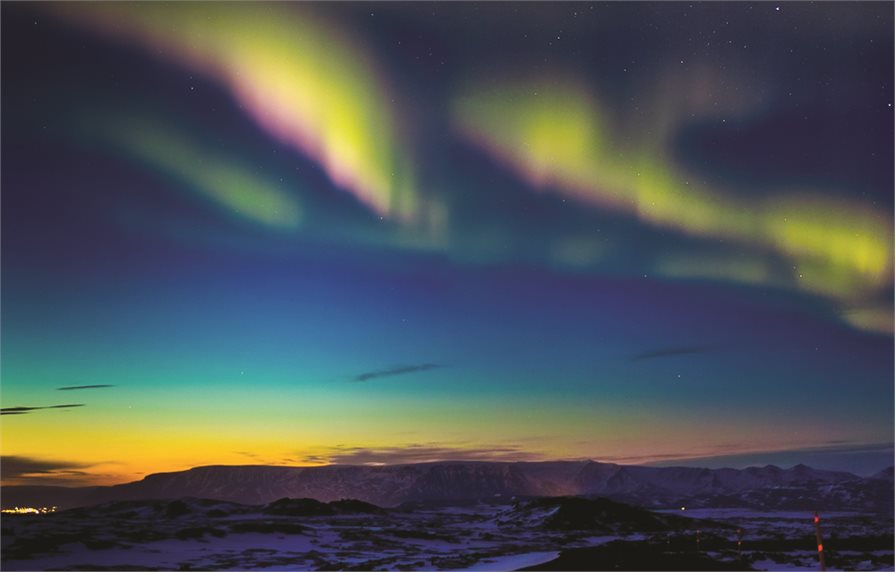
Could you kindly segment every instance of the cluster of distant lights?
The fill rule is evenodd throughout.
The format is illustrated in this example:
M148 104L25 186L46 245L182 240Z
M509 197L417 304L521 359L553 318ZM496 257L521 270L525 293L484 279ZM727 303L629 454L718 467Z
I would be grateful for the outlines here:
M47 514L56 512L57 506L33 508L35 507L17 507L19 506L13 508L0 510L0 513L5 514Z

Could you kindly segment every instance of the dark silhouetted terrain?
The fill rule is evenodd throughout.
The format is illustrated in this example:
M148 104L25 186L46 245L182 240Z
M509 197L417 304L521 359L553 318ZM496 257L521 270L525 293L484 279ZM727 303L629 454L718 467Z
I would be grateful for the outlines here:
M412 501L457 501L519 496L532 497L574 495L601 496L641 506L658 508L689 507L732 507L774 510L799 510L892 512L893 501L892 470L866 479L849 473L817 470L800 464L787 470L771 465L740 470L633 466L587 461L583 462L451 462L384 466L334 466L310 467L250 466L206 466L178 472L151 474L140 481L114 486L77 489L57 487L4 487L3 507L14 505L76 507L117 500L193 497L260 505L281 498L309 498L324 502L350 498L382 506L395 506Z

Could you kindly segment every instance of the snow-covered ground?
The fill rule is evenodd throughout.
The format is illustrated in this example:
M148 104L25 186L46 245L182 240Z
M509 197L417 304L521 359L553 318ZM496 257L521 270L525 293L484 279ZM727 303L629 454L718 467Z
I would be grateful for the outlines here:
M639 531L626 524L601 520L589 528L558 527L549 520L560 514L554 507L541 504L486 504L458 507L432 507L374 512L339 512L325 516L273 515L259 507L191 500L179 504L157 501L112 504L45 515L2 517L2 570L85 569L129 569L306 570L322 569L405 570L514 570L553 560L562 550L588 547L617 550L620 543L632 551L647 549L670 555L695 551L695 530L701 530L702 550L714 559L730 561L736 557L736 528L743 529L742 561L756 569L796 570L817 568L812 514L760 512L724 509L703 509L662 515L662 527ZM890 517L833 513L821 516L828 552L828 569L892 569L892 521Z
M484 559L465 569L473 571L495 571L518 570L527 567L551 561L559 556L559 551L548 551L544 552L537 552Z
M301 555L314 548L312 538L301 536L282 536L253 533L228 535L225 543L194 540L182 540L172 539L133 545L125 545L105 549L91 550L82 543L72 543L59 546L59 553L42 555L28 560L16 560L4 561L3 568L11 570L30 569L42 570L63 568L86 564L108 567L112 569L119 568L123 565L177 570L183 563L191 563L193 568L199 569L211 567L222 561L232 561L237 564L251 565L263 560L265 555L276 554L283 558L294 557L298 563ZM303 569L297 565L295 569Z

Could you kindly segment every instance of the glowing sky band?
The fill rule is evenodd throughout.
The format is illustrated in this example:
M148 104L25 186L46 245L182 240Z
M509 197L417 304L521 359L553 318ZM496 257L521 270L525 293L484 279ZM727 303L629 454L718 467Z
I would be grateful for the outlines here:
M799 289L852 301L863 300L892 283L892 227L888 216L859 203L784 190L764 200L721 194L686 178L661 152L613 145L615 137L606 127L600 107L585 86L565 78L546 81L510 81L474 85L454 101L454 122L461 134L517 173L535 188L553 191L602 208L630 213L646 223L696 236L726 239L783 254L793 262L793 280ZM745 276L748 282L766 282L762 275Z
M293 5L228 3L210 5L203 3L99 3L61 6L57 9L68 19L94 27L121 40L140 44L157 56L199 72L226 86L242 108L267 132L318 162L336 185L349 191L378 215L404 221L412 221L417 209L410 163L399 143L389 95L376 75L374 65L363 48L344 33L312 18L303 7Z
M297 229L302 219L302 209L296 196L281 185L258 175L236 158L218 154L193 141L188 133L164 124L140 119L110 119L105 123L96 125L92 134L99 135L128 157L189 189L196 195L235 216L277 230Z

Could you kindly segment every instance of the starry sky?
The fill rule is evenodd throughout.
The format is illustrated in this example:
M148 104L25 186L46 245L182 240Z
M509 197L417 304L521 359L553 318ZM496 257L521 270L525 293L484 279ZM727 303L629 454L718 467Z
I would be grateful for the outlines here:
M397 463L453 459L502 460L590 459L628 463L728 466L808 464L869 474L893 463L893 9L891 3L151 3L2 3L2 450L4 483L109 484L206 464Z

